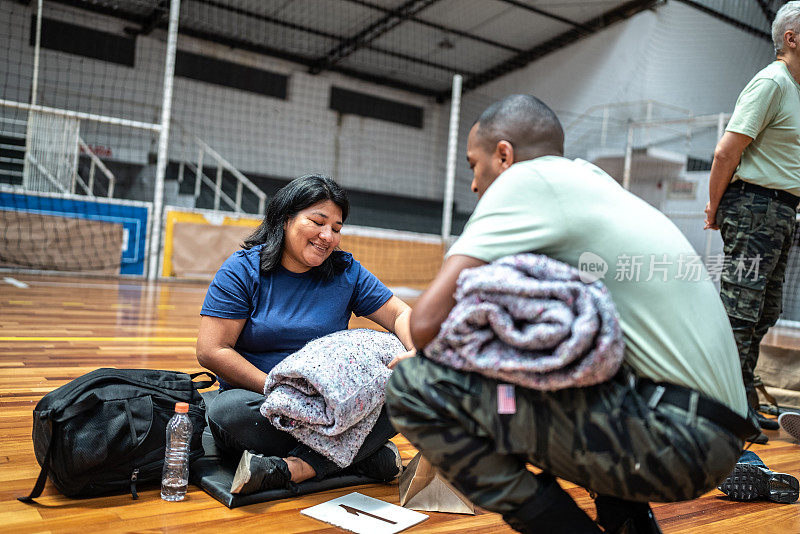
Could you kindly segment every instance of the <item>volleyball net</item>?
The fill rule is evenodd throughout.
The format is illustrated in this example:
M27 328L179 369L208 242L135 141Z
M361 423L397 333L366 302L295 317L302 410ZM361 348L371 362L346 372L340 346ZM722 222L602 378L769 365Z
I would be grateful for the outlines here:
M259 219L269 198L292 178L314 172L330 175L348 191L352 207L341 245L395 286L422 288L437 273L447 242L441 234L458 235L478 201L470 189L471 173L463 158L469 129L483 109L508 92L530 92L545 99L566 126L566 156L590 160L673 220L708 266L722 253L718 233L702 230L708 174L715 145L736 95L751 74L775 56L752 28L766 28L765 15L752 0L705 0L702 9L673 1L612 32L619 48L611 46L602 33L539 59L535 74L512 74L484 87L468 86L459 100L452 190L447 182L453 73L474 76L489 55L509 52L476 29L469 37L446 27L469 27L483 2L473 2L474 9L453 9L456 0L414 3L421 9L402 32L390 32L349 54L338 46L357 30L390 17L403 2L346 1L270 3L257 0L182 0L174 50L170 54L170 5L158 0L121 0L116 2L70 1L0 2L0 14L8 30L0 35L0 145L0 267L35 270L193 277L208 275L187 252L218 241L226 252L242 235L228 236L227 225L242 233ZM800 250L794 245L787 272L784 317L800 321ZM723 10L750 29L734 35L742 49L709 46L742 31L707 14ZM512 17L520 6L504 6L497 17ZM523 35L508 35L506 41L526 41ZM705 79L700 92L691 77ZM452 191L452 212L443 209ZM165 96L171 78L172 99ZM676 73L689 73L676 84Z

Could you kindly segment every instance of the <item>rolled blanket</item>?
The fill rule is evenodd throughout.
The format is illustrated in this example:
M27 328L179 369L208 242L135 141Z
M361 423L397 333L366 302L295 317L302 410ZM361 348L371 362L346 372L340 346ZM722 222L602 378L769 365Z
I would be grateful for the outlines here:
M454 368L474 372L506 382L537 390L552 390L593 385L611 378L618 370L623 358L624 344L615 307L606 287L599 280L588 284L581 281L579 270L543 255L519 254L505 257L487 265L462 271L457 281L456 304L443 324L438 335L425 349L425 355L430 359Z
M288 433L343 468L350 464L377 420L385 399L385 385L392 371L385 366L396 356L406 350L398 338L392 334L365 329L357 329L337 332L311 341L298 351L287 357L271 370L266 381L264 391L266 399L259 411L277 428Z

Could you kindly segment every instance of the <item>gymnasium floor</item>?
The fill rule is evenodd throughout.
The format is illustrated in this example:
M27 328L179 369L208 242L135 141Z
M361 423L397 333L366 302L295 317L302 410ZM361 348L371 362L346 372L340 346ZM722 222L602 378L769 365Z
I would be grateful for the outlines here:
M301 509L356 491L397 504L397 485L367 485L229 510L193 485L183 503L161 502L157 486L141 492L138 502L126 495L78 500L61 497L49 483L34 507L17 502L16 497L29 493L39 472L30 439L32 410L42 395L89 371L104 366L195 371L200 369L194 357L194 342L206 283L164 283L4 274L29 285L24 289L0 282L0 486L0 524L5 532L208 532L234 532L252 530L262 533L343 532L299 514ZM800 504L742 503L726 500L716 489L699 499L685 503L653 505L665 533L701 532L706 533L746 532L791 534L800 532ZM498 515L480 511L475 517L432 513L429 520L408 531L465 533L511 532ZM751 447L772 469L800 476L800 446L782 431L768 432L770 443ZM567 483L568 492L591 514L595 513L587 492ZM406 462L416 453L404 438L394 438ZM800 337L789 339L800 351ZM367 326L366 321L354 320L352 326Z

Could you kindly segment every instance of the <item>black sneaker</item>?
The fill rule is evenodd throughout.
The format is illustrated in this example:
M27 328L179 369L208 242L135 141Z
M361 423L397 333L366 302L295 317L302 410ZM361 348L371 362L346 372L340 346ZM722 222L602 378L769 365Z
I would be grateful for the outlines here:
M236 494L247 494L262 490L278 489L282 488L287 489L291 487L291 475L287 464L283 459L273 456L268 457L248 451L244 451L232 480L230 492Z
M732 472L717 488L732 499L742 501L750 501L763 499L779 503L792 503L798 500L799 492L798 479L788 474L774 472L764 467L743 463L737 463Z
M620 533L651 534L661 534L662 532L652 510L647 502L637 502L604 495L598 495L595 500L597 515L597 523L603 528L605 533L613 534Z
M751 415L762 429L771 430L779 430L779 425L778 420L765 417L762 413L750 407Z
M752 436L745 441L750 442L756 444L766 444L769 440L769 439L763 432L759 432L758 434Z
M353 466L352 471L357 474L369 477L383 482L387 482L399 477L403 469L400 453L395 444L388 440L378 451Z

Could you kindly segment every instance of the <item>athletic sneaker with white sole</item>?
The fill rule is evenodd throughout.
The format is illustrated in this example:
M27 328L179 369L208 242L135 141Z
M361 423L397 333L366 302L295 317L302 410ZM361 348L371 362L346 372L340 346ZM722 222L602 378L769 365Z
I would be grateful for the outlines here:
M800 442L800 413L792 412L786 412L779 415L778 421L781 427L794 438Z
M291 484L291 475L285 460L272 456L265 456L248 451L244 451L233 478L230 491L235 494L247 494L262 490L289 488Z
M764 466L747 463L737 463L732 472L717 488L732 499L741 501L766 500L779 503L792 503L798 500L799 492L798 479L789 474L773 472Z

